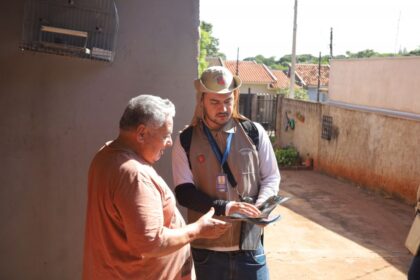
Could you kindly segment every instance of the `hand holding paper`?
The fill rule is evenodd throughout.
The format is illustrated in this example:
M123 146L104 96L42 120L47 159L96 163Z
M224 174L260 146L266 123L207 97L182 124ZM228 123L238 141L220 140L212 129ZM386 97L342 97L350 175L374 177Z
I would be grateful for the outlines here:
M279 205L289 200L291 197L285 197L276 195L270 197L257 208L261 211L261 214L257 216L253 216L247 215L240 213L234 213L228 216L230 218L234 220L242 220L251 223L265 225L276 221L282 216L278 215L270 215L273 210Z

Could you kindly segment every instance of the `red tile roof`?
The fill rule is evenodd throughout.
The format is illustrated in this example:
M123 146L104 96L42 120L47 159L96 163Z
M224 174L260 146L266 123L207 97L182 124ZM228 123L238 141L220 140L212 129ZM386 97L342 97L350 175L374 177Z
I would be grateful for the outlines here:
M268 84L275 83L277 79L264 64L258 64L254 61L238 61L239 76L244 84ZM232 74L236 75L237 61L225 61L224 63L227 68L232 72Z
M290 80L285 73L281 70L271 70L271 71L277 79L277 81L273 84L273 88L283 89L288 88L289 88L290 84Z
M296 64L295 71L295 72L304 83L307 86L317 86L318 84L318 64ZM328 86L329 80L329 71L330 69L329 65L321 65L320 85L323 86Z

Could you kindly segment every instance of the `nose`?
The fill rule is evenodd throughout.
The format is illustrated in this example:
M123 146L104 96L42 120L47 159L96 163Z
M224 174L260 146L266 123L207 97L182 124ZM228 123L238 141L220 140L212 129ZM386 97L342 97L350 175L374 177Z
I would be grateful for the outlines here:
M228 107L229 106L223 103L221 103L221 106L219 108L220 112L226 112Z

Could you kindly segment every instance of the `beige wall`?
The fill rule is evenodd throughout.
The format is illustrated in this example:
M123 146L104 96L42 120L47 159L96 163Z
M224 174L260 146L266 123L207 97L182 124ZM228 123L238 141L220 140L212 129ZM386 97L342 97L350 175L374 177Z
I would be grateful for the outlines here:
M418 149L420 130L420 57L405 57L403 58L384 58L341 60L332 60L331 65L329 89L329 101L323 105L288 99L282 99L277 132L278 144L282 146L290 144L294 145L302 156L309 152L314 155L314 169L346 179L366 187L398 197L410 203L414 202L417 188L420 184L420 149ZM321 123L323 114L333 117L334 137L329 141L321 138ZM289 111L296 122L296 129L284 131L285 111ZM296 112L301 112L305 117L304 124L296 119Z
M314 161L314 165L317 166L319 140L320 142L320 134L319 121L321 109L317 103L286 98L280 96L278 104L278 112L282 112L277 115L277 123L276 127L277 133L281 136L277 137L277 146L283 147L292 145L297 148L302 159L306 158L308 154ZM295 120L295 128L291 130L290 126L286 131L286 111L289 118ZM298 115L303 117L297 118Z
M318 169L325 172L350 180L358 184L399 197L409 202L415 202L417 188L420 184L420 151L419 147L420 122L376 113L344 109L332 106L323 105L321 114L331 116L333 120L333 127L337 135L329 141L321 139L319 148Z
M411 113L420 114L420 57L396 57L392 58L374 58L346 60L331 60L331 64L329 88L329 97L330 101L335 101L358 105L405 112Z
M240 89L240 93L244 94L248 93L249 89L251 90L251 93L276 93L276 90L271 89L271 90L267 88L267 84L259 84L261 85L255 84L247 84L245 83L241 85Z
M362 186L400 198L411 204L415 201L417 188L420 184L420 149L418 148L420 131L420 121L407 119L374 112L346 109L326 104L318 104L305 101L301 101L284 98L280 103L276 135L278 145L283 146L293 144L303 157L307 153L313 155L315 169L337 177L343 178ZM334 136L329 141L321 138L321 121L323 115L332 116ZM284 130L285 111L290 112L288 116L295 119L296 124L294 130ZM304 122L299 121L295 115L299 111L305 118Z
M157 94L173 100L177 108L174 131L178 130L190 120L194 104L192 80L196 77L198 28L199 24L198 1L189 0L185 1L117 1L120 22L115 60L112 64L103 62L29 52L20 52L18 48L21 32L23 13L23 1L7 1L0 10L0 17L3 23L0 32L0 125L1 129L0 148L1 167L0 186L1 190L0 215L2 226L0 242L0 279L80 279L81 269L85 213L87 172L91 158L104 142L114 138L118 131L118 121L127 102L132 97L141 93ZM171 183L170 157L168 152L156 167L167 181Z

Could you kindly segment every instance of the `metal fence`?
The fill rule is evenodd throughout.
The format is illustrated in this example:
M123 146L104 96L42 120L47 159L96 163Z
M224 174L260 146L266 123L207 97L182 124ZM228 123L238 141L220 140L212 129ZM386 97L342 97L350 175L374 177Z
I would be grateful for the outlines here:
M277 94L255 93L249 93L247 94L240 94L239 103L239 112L245 116L253 121L260 123L265 129L270 136L274 136L276 127L277 100L278 96Z
M239 112L243 115L252 120L252 101L254 94L240 94L239 101Z

